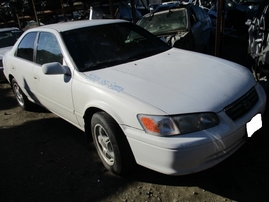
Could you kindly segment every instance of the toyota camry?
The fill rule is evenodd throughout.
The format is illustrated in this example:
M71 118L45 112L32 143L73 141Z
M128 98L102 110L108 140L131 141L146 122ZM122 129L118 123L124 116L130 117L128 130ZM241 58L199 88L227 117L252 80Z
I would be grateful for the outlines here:
M217 164L227 158L242 146L249 137L262 126L262 116L266 106L266 93L247 68L229 61L212 56L171 47L146 30L132 23L122 20L88 20L48 25L30 29L23 33L11 50L3 58L5 76L11 85L19 105L26 110L31 110L34 104L42 106L64 119L85 132L87 139L92 140L105 167L112 172L119 175L130 171L137 164L168 175L183 175L205 170Z

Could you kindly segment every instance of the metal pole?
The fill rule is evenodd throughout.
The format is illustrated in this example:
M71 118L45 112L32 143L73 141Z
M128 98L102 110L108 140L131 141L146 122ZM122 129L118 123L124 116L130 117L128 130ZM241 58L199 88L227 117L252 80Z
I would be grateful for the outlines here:
M64 21L67 22L66 14L64 8L63 4L63 0L60 0L62 13L64 18Z
M224 29L224 25L225 17L224 19L225 11L225 0L218 0L217 3L217 17L216 28L215 45L215 56L220 57L221 57L222 53L221 54L223 42Z
M16 8L15 10L16 16L19 28L21 29L21 25L19 17L17 10Z
M137 22L137 18L135 4L134 0L131 0L131 6L132 12L133 22L136 23Z
M39 20L37 14L35 6L34 0L32 0L32 3L35 16L36 20L38 26L40 26Z
M109 4L111 17L112 18L114 19L115 18L113 10L113 0L109 0Z

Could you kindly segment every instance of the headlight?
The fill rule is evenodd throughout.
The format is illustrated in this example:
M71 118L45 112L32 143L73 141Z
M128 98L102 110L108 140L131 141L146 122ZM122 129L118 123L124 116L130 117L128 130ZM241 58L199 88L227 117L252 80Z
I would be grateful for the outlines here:
M187 114L172 116L161 116L145 115L139 114L138 117L139 122L147 133L160 136L170 136L184 134L202 130L216 126L219 122L217 115L214 113L195 113L193 114Z

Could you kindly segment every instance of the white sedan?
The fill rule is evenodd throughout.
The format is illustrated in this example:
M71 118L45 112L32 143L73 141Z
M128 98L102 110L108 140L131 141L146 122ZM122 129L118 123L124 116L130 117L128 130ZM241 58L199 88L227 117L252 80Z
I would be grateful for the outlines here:
M0 80L6 79L5 78L3 74L3 68L2 59L4 54L12 48L12 47L23 32L18 28L14 27L10 27L12 28L0 28Z
M43 106L85 132L87 137L91 137L95 145L100 158L107 169L119 175L129 171L137 164L168 175L182 175L197 172L212 167L228 157L243 145L247 138L262 126L262 115L266 106L266 95L262 87L254 80L253 76L249 70L239 65L216 57L174 48L172 48L147 31L136 25L122 20L95 20L64 23L33 28L25 32L16 43L11 51L4 55L4 74L12 86L19 105L26 110L31 109L33 103Z

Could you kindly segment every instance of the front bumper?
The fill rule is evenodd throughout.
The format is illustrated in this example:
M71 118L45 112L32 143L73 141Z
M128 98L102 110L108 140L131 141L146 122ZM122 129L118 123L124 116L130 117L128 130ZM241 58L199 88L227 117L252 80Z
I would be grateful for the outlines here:
M255 86L259 96L259 101L249 112L239 119L235 121L233 121L228 117L224 111L219 112L218 115L221 123L217 126L206 130L174 137L159 137L147 134L143 131L128 127L124 127L123 129L127 137L137 163L143 166L161 173L172 175L183 175L193 173L207 169L219 163L228 157L241 147L245 142L247 138L246 125L255 115L259 113L263 114L266 106L266 96L264 91L260 85Z

